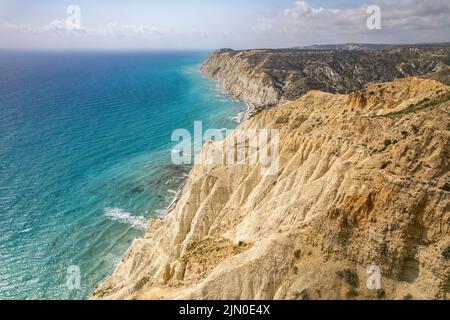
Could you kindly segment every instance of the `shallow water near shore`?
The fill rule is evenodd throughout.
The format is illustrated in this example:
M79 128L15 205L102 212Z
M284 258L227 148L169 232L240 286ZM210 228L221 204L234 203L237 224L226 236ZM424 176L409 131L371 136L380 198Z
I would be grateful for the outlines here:
M144 234L148 218L161 215L173 199L178 189L186 177L190 167L172 165L171 160L171 132L179 127L193 131L194 120L203 120L203 128L234 128L236 124L230 118L246 108L245 104L234 99L219 89L216 83L199 73L200 64L208 56L205 52L28 52L4 51L0 54L0 299L87 299L97 285L111 273L134 238ZM67 268L72 265L79 266L81 274L80 290L70 290L67 286Z

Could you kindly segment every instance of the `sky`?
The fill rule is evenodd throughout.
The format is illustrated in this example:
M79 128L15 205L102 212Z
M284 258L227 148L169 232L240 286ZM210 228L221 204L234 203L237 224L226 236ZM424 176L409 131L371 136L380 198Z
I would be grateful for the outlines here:
M41 49L158 49L277 48L322 44L357 42L362 43L400 43L445 42L450 41L450 0L308 0L304 1L288 0L131 0L42 0L38 1L22 0L0 0L0 48ZM379 28L368 28L367 21L376 17L380 22ZM374 16L375 11L367 12L367 7L378 6L380 15Z

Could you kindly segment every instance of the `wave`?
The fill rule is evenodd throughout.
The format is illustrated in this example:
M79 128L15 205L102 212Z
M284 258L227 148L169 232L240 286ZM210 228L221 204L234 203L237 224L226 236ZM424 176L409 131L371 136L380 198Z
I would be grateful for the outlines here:
M134 228L138 230L143 230L145 231L147 227L147 220L142 216L135 216L119 208L105 208L104 211L104 215L114 221L116 221L124 224L128 224L132 226Z

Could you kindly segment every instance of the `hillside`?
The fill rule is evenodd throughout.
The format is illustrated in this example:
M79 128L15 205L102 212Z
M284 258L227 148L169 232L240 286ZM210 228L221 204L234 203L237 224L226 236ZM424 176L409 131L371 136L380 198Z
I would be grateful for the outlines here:
M223 49L212 53L202 67L204 73L218 80L224 88L238 98L251 103L258 107L274 106L284 102L296 100L310 90L319 90L331 93L348 93L361 89L369 83L392 81L399 78L414 76L424 76L445 82L449 82L450 46L423 46L409 47L401 46L372 51L362 50L310 50L294 49L272 50L254 50L236 51L229 49Z
M311 91L299 99L261 112L242 124L227 140L248 129L268 128L280 130L279 172L275 175L261 175L260 167L243 163L232 165L194 165L176 207L165 219L151 219L145 237L135 240L112 276L95 291L94 299L325 299L448 299L450 275L450 178L449 174L450 130L450 87L435 81L416 78L407 78L392 82L372 84L351 94L339 94ZM373 262L381 268L383 290L373 291L366 288L366 268ZM295 97L287 91L270 91L272 78L268 77L265 92L255 88L255 93L267 93L261 101L274 103ZM208 153L223 141L204 145L203 154ZM222 52L232 60L235 56L249 53ZM319 74L327 74L326 63ZM364 68L377 68L369 64L360 65ZM387 68L394 75L399 70ZM354 83L359 87L366 80ZM241 149L246 150L246 145L237 145ZM431 62L431 70L438 66Z

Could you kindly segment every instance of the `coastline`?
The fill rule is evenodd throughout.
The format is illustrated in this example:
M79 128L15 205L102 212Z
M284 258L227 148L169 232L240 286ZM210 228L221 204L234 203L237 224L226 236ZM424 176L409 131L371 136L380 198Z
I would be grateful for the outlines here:
M264 107L259 107L255 104L251 102L241 98L237 97L234 92L227 90L220 80L209 75L203 70L204 65L209 59L205 59L198 70L201 75L215 82L217 87L220 87L221 91L222 91L228 95L234 100L239 101L246 104L247 109L239 112L234 116L230 118L238 125L244 122L266 108Z
M186 184L187 176L186 178L176 192L173 199L166 209L158 216L158 219L164 220L176 206L182 195L184 187Z
M372 85L365 90L348 95L335 95L314 90L297 101L259 113L253 120L240 125L240 129L286 127L281 133L280 169L283 174L270 177L257 174L252 165L226 167L194 165L188 179L164 218L151 220L145 237L135 239L114 272L92 295L92 299L242 299L246 300L297 299L302 291L314 299L349 299L339 275L348 269L356 279L365 279L367 266L375 262L385 271L383 281L387 299L401 299L407 292L418 298L442 297L440 276L445 270L444 265L428 261L438 261L445 227L422 221L419 228L435 233L431 251L423 248L418 262L424 272L406 286L403 280L402 257L409 252L403 244L410 217L394 215L398 202L414 215L420 214L412 207L410 189L414 188L414 202L420 199L421 183L407 184L405 179L390 179L382 161L393 157L397 148L412 147L422 151L421 142L433 129L442 130L446 124L440 115L449 105L441 104L426 115L422 113L404 117L388 118L370 117L378 112L373 103L383 102L382 109L391 110L392 104L405 109L404 98L419 104L425 96L434 100L435 94L448 89L437 82L410 78L380 85ZM419 132L409 129L405 137L379 154L370 151L385 142L383 132L396 137L402 128L396 125L408 121L408 128L419 123L426 128ZM425 205L433 209L430 221L447 221L445 191L436 191ZM417 154L418 161L426 160L431 148L445 149L446 137L433 135L431 147ZM384 249L371 244L382 235L388 237L389 248ZM360 299L374 299L373 292L360 285ZM399 224L402 232L385 234L385 225ZM427 180L428 172L416 172L414 181ZM339 242L345 229L353 235L345 242ZM402 253L386 257L385 250ZM402 93L393 97L389 94L393 89ZM367 126L367 116L377 125ZM390 196L393 187L397 191L395 198ZM401 158L396 164L407 166ZM368 100L373 95L384 99ZM438 159L432 164L441 169ZM298 183L299 176L308 178ZM369 214L377 220L366 219ZM207 147L201 151L206 153L210 151ZM369 103L365 109L361 103Z
M8 120L4 127L10 134L5 141L30 141L15 152L3 151L5 168L2 177L12 183L0 191L0 197L5 198L10 192L18 197L1 203L0 208L11 215L0 229L6 244L14 248L16 242L34 239L30 246L16 252L8 252L0 267L9 278L10 290L0 289L0 294L7 298L78 299L88 298L99 283L110 276L134 239L143 235L149 218L157 217L167 210L184 178L180 170L185 171L190 168L177 168L170 162L171 134L176 128L190 128L194 120L203 120L205 126L215 128L235 128L235 123L228 118L246 108L241 102L225 100L225 95L215 88L215 83L196 73L206 56L206 52L180 52L172 54L157 52L124 52L120 54L109 52L89 53L63 52L24 53L13 59L26 71L17 78L24 80L33 75L26 90L18 81L6 82L11 93L10 100L11 108L2 110L1 115ZM79 266L83 274L83 287L79 290L69 291L63 286L66 268L73 264ZM38 270L43 282L33 282L26 286L13 275L15 271L32 278ZM41 97L39 87L47 80L49 94ZM78 74L78 70L87 70L76 77L57 78L64 72ZM16 65L2 55L5 70ZM16 170L5 170L12 165L28 179L17 179ZM15 115L21 111L30 121L24 123ZM17 227L13 222L17 215L24 220ZM34 253L48 258L34 261ZM62 62L47 70L56 58ZM8 72L1 79L8 80ZM42 214L42 219L32 218Z
M253 165L244 165L227 167L194 165L190 170L188 178L180 188L160 219L150 220L145 238L136 238L111 277L97 288L91 297L98 299L296 299L300 293L307 292L314 299L339 299L348 298L336 276L349 269L357 277L364 278L369 263L377 263L386 273L385 283L387 296L400 299L407 289L415 297L440 297L442 267L439 263L427 266L428 256L438 260L442 234L424 220L419 227L436 233L433 245L436 256L425 250L419 261L425 272L406 288L403 282L403 257L408 254L408 248L402 245L409 223L406 216L395 216L396 203L401 203L413 215L418 214L411 204L409 189L414 188L418 197L413 202L419 201L421 184L407 185L404 179L392 180L385 176L391 173L383 159L392 159L393 165L407 171L410 160L394 159L398 149L414 144L416 162L425 161L428 151L419 147L421 140L432 139L440 151L445 149L445 138L437 136L427 137L427 133L442 129L446 125L439 116L447 107L438 100L439 107L426 116L417 113L411 116L383 119L372 117L384 109L389 115L394 105L397 111L432 99L447 88L438 82L416 78L408 78L373 84L348 94L335 94L313 89L297 100L280 104L276 107L259 107L242 99L227 91L220 80L201 72L221 86L222 90L239 101L246 103L247 109L238 113L233 119L238 125L233 135L238 135L240 130L263 128L280 130L282 148L279 155L280 174L267 177L258 174ZM384 249L370 245L381 236L388 236L389 251L402 253L386 257ZM425 206L444 208L446 199L437 193ZM401 224L402 232L386 235L383 227L392 224ZM420 171L415 174L414 181L427 181L429 173ZM373 299L372 291L361 288L360 298ZM436 209L432 216L444 222L446 213ZM412 129L419 123L426 129L419 132ZM387 196L393 188L397 190L395 199ZM430 170L441 170L438 161L433 164ZM208 146L203 145L202 152L211 152ZM425 292L417 291L424 286L430 287ZM298 272L306 268L316 273ZM368 219L367 215L376 216L376 220ZM344 236L348 239L343 242L338 240ZM405 129L399 132L401 122ZM386 146L378 152L380 144Z
M247 109L240 112L234 116L230 117L238 126L244 122L248 120L262 111L272 107L259 107L252 103L248 101L238 98L231 92L226 90L219 80L210 76L203 71L202 68L203 64L208 60L204 60L200 67L198 70L199 73L217 84L215 85L220 87L221 90L235 100L245 103L247 107ZM164 220L171 212L175 208L183 193L183 189L186 184L186 180L179 186L173 199L168 206L157 218Z
M225 90L225 88L221 85L219 80L209 76L202 71L200 66L198 72L209 80L215 83L216 87L220 87L220 90L230 97L229 100L234 100L239 101L246 104L247 109L239 112L235 115L227 118L232 120L239 128L239 125L258 113L262 109L257 107L253 104L249 102L237 98L230 92ZM175 194L172 200L166 208L157 216L152 219L157 220L163 221L168 219L178 204L185 191L190 173L193 168L191 168L186 175L185 178L176 190ZM147 220L146 233L148 232L148 229L151 223L152 218ZM91 300L95 291L104 282L101 282L90 296ZM115 272L120 265L120 261L115 267L113 273ZM133 240L139 239L138 237ZM129 248L133 245L131 244ZM125 251L124 255L127 253Z
M246 104L247 109L239 112L235 115L228 118L237 124L237 128L243 123L260 112L267 108L262 108L258 107L252 103L238 98L231 92L227 91L218 79L211 77L202 71L202 65L207 60L203 61L198 70L200 74L216 84L216 87L220 87L220 90L229 96L230 96L229 100L234 100L239 101ZM172 200L166 208L157 216L152 219L158 220L163 221L169 218L181 199L185 191L190 174L193 168L193 166L187 174L185 178L181 184L178 188ZM103 283L102 281L90 296L91 300L95 292ZM151 223L151 219L148 219L147 223L146 234ZM120 266L120 261L119 264L114 267L113 275ZM131 244L129 248L130 249L133 244ZM139 239L138 236L135 240ZM125 251L124 255L127 253Z
M229 92L221 85L219 80L209 76L203 72L200 65L198 72L202 75L206 77L211 81L215 82L216 86L220 86L221 90L231 97L235 100L241 101L247 105L247 109L238 113L234 116L230 117L238 126L252 117L264 109L265 108L259 108L253 104L249 102L245 101L234 96L233 93ZM178 188L171 202L170 203L157 218L163 220L171 213L178 203L183 193L183 190L186 185L187 179L192 168L187 175L186 178ZM205 60L202 64L206 61Z

